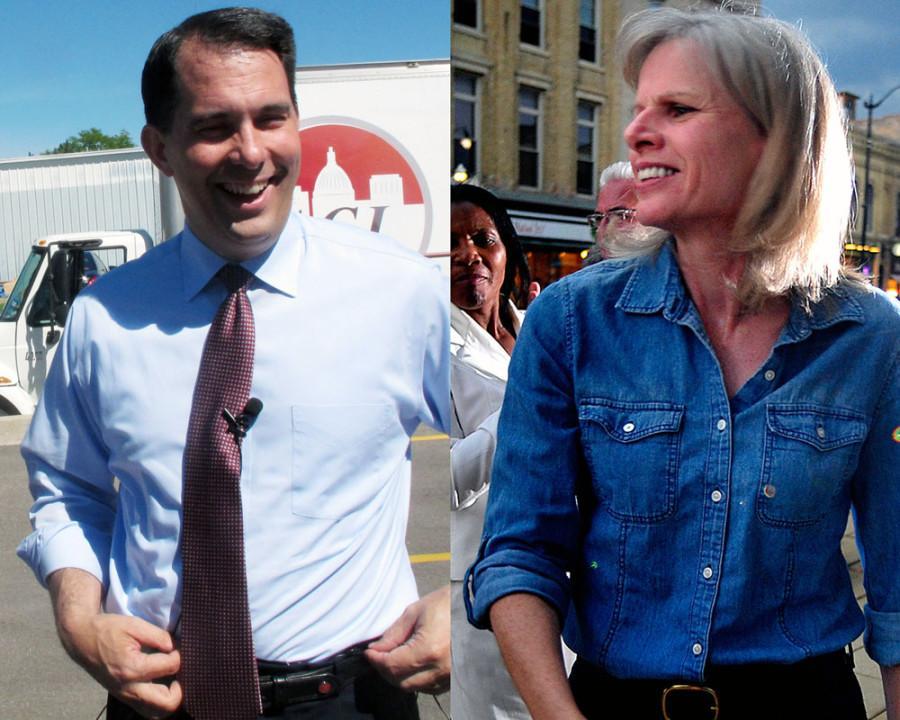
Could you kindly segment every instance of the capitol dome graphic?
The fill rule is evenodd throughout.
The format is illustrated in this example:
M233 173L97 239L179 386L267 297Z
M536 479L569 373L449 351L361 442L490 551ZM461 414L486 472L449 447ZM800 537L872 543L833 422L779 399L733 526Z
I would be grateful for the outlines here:
M293 208L299 213L346 223L392 236L414 250L427 246L430 220L417 170L404 155L382 138L365 129L344 125L326 124L300 130L302 148L301 171L294 193Z
M325 167L321 170L317 177L312 194L313 210L313 216L324 217L337 208L353 205L356 199L352 183L346 172L337 164L335 152L333 147L329 147L327 153L327 159Z

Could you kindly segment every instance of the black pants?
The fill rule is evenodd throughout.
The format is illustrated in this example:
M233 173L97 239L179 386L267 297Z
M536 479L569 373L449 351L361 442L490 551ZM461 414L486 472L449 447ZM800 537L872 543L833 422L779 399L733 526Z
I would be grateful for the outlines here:
M319 720L419 720L416 696L393 686L372 671L357 678L338 695L330 698L290 706L274 714L266 714L267 718ZM141 716L113 696L109 696L106 716L107 720L142 720ZM180 711L172 716L172 720L191 720L187 713Z
M801 717L819 720L867 720L862 694L847 653L839 651L790 665L768 664L712 667L703 682L670 680L622 680L612 677L600 668L579 658L573 667L569 682L580 711L590 720L603 720L622 717L637 720L662 720L662 697L665 689L677 683L711 687L719 698L719 720L796 720ZM670 695L668 707L670 720L702 720L714 717L709 710L712 696L703 691L677 691Z

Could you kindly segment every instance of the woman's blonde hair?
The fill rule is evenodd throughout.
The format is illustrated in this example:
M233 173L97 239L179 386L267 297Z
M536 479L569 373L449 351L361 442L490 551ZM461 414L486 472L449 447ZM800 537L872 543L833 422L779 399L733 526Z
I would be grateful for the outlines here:
M769 297L795 292L807 307L847 274L842 263L843 244L849 236L854 194L854 171L841 104L824 65L798 28L774 19L721 11L689 12L666 8L641 11L626 19L618 37L618 49L626 81L635 88L642 65L654 48L671 39L686 39L696 42L724 87L768 140L752 179L730 241L730 250L748 255L745 271L736 293L748 309L758 308Z

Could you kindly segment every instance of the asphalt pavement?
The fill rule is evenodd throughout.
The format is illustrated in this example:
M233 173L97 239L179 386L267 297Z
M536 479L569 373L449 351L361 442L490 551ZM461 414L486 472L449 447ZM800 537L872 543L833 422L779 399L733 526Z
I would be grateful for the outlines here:
M0 521L0 665L0 720L95 720L105 705L105 693L90 677L67 657L57 638L48 595L39 585L28 567L15 556L15 547L30 530L27 514L30 504L25 471L18 446L28 421L20 417L0 417L0 507L4 508ZM420 593L423 595L449 582L449 524L448 505L449 441L426 428L422 428L413 442L413 485L410 520L407 541ZM446 720L449 716L449 694L436 697L421 695L419 701L422 720Z

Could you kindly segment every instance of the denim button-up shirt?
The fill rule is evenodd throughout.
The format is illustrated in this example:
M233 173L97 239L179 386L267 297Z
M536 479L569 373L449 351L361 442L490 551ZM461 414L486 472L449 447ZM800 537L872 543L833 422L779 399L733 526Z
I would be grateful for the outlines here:
M795 662L848 644L865 628L868 653L884 666L900 660L900 305L878 291L843 285L806 313L797 301L768 359L732 399L697 310L687 294L670 244L651 259L603 262L550 286L531 307L512 356L480 556L469 572L470 620L486 628L490 604L509 593L524 592L540 596L564 617L564 640L580 655L620 677L676 677L701 680L706 663ZM840 546L852 505L863 556L868 604L863 622Z

